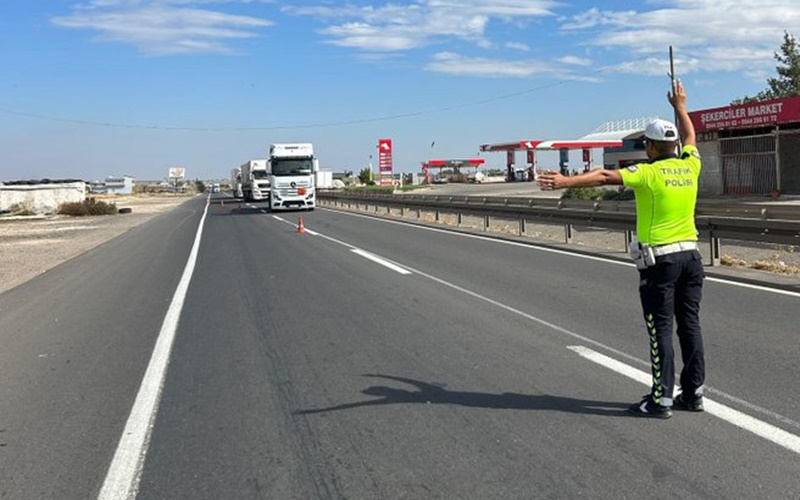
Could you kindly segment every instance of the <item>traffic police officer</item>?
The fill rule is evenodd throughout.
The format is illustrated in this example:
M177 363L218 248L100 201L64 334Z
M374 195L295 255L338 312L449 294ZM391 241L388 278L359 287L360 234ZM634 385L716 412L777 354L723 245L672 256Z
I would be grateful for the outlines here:
M667 98L675 111L679 127L665 120L656 120L647 125L645 132L645 147L649 162L617 170L596 170L576 176L567 177L555 172L543 173L538 183L543 190L608 185L624 185L633 189L636 200L637 224L637 240L630 249L640 273L640 298L649 337L652 380L651 392L628 409L632 414L645 417L668 418L672 415L672 407L690 411L703 411L702 393L705 376L704 353L699 317L704 272L701 255L698 250L694 213L698 189L701 161L696 145L695 131L686 107L687 97L682 83L677 80ZM681 393L673 399L674 377L673 321L677 321L677 333L681 349L683 368L680 375ZM683 147L681 155L677 155L679 131Z

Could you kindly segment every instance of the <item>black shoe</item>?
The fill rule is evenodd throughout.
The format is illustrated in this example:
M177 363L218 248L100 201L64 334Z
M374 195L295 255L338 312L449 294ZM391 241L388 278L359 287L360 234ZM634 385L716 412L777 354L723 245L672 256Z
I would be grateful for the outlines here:
M669 419L672 415L672 411L670 407L663 406L655 402L650 395L646 395L640 402L632 405L627 409L628 413L638 416L643 417L663 419Z
M690 396L685 393L681 393L675 397L673 401L673 405L676 409L693 412L704 412L703 395L698 395Z

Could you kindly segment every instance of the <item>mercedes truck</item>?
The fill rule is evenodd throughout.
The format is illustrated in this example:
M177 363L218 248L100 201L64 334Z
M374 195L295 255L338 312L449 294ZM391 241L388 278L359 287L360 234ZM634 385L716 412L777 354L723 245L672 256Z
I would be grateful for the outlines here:
M270 192L270 206L271 210L292 209L301 209L312 210L316 207L315 174L319 169L317 160L314 154L313 145L309 143L284 143L271 145L269 155L269 166L271 187Z
M243 198L248 202L269 200L271 185L271 181L269 173L269 160L263 159L258 159L249 161L240 166L241 172L241 186Z

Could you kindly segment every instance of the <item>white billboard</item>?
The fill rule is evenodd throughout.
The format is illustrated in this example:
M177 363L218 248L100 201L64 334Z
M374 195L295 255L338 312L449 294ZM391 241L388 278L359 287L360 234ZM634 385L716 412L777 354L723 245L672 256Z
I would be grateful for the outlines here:
M184 178L185 176L185 168L183 167L173 167L169 168L169 177L172 178Z

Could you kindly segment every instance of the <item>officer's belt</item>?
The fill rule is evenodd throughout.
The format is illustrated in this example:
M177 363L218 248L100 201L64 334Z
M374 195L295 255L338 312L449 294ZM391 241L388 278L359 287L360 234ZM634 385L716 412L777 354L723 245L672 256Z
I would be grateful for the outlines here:
M662 256L674 253L693 250L698 250L697 242L693 241L687 241L683 242L680 242L652 247L655 256Z

